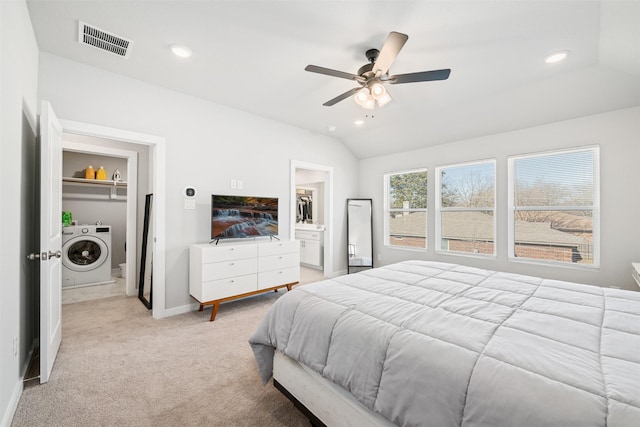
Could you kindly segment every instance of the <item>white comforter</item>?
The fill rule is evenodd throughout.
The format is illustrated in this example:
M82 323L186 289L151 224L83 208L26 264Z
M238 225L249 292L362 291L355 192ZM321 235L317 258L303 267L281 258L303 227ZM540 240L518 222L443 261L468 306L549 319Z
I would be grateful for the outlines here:
M406 426L506 426L640 427L640 293L543 279L433 262L409 261L295 288L277 301L250 340L264 383L271 377L273 353L275 349L315 370L348 391L364 405L396 424Z

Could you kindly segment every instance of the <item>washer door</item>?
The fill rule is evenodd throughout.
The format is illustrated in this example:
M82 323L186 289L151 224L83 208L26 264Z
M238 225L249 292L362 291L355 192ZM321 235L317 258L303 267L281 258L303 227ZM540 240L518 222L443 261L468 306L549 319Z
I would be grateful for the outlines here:
M108 256L108 248L104 241L94 236L84 235L68 241L64 244L62 249L63 253L63 265L68 269L79 272L84 272L94 270L103 264L106 260Z

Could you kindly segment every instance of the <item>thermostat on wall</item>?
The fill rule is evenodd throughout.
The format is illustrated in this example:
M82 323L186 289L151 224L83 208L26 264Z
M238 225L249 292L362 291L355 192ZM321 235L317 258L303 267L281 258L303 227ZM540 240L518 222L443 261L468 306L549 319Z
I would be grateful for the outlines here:
M197 192L194 186L186 186L184 189L183 193L184 199L184 209L196 209L196 194Z

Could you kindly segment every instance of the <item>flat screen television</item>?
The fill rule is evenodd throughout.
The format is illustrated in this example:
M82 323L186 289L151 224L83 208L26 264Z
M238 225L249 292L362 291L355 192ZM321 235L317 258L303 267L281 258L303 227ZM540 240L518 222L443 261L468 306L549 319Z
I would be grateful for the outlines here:
M231 238L253 238L261 236L274 236L278 234L278 198L223 195L211 195L211 240Z

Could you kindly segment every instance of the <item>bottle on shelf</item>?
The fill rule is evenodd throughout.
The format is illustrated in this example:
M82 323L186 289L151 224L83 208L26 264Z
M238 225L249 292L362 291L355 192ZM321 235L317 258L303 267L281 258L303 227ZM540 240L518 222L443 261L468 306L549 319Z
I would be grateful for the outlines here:
M95 172L94 168L90 165L86 168L85 169L85 179L95 179Z
M106 170L101 165L96 173L96 179L99 180L106 180L107 178Z

